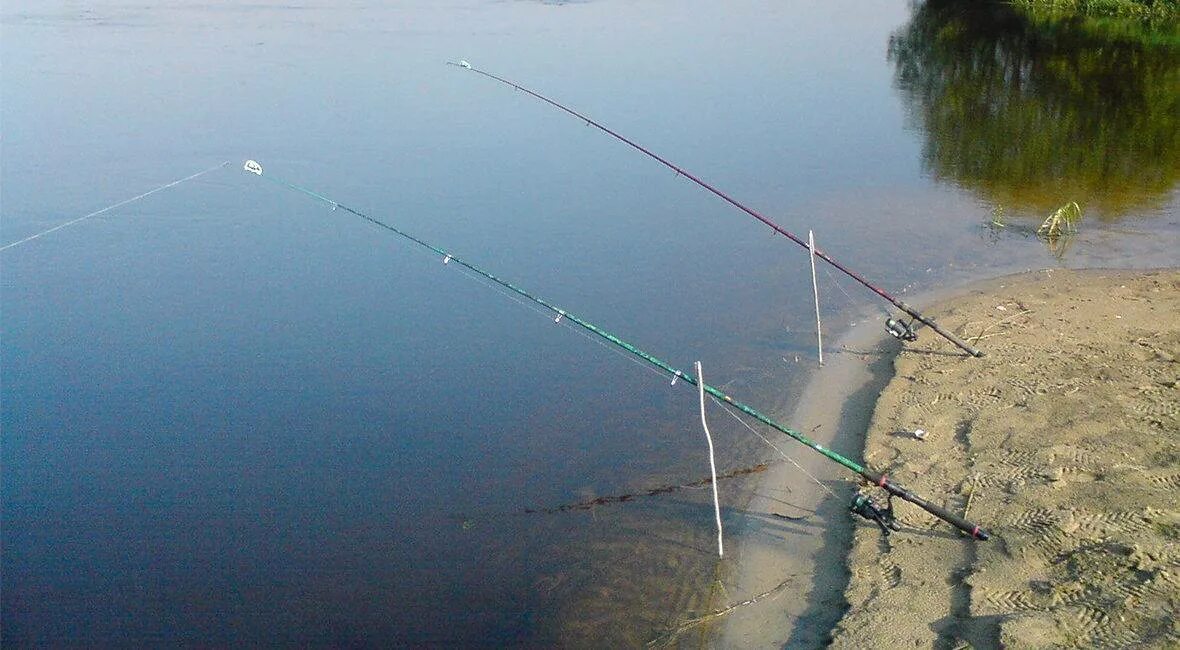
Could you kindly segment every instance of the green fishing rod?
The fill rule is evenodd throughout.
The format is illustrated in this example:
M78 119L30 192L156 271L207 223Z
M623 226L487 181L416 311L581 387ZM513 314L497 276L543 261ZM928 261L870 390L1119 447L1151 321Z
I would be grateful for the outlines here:
M328 204L335 210L343 210L374 225L394 233L442 257L444 264L454 263L555 314L555 323L564 319L668 374L674 384L679 379L692 386L699 386L696 378L585 320L493 274L458 257L452 253L389 224L333 200L316 192L264 173L261 165L252 159L244 163L245 171ZM784 434L861 476L871 484L880 487L889 494L914 504L978 540L988 540L989 534L978 525L974 524L923 498L891 480L886 474L875 472L812 440L802 433L781 424L754 408L707 384L702 384L703 390L751 418ZM889 528L898 529L890 507L878 508L866 497L859 494L852 507L853 512L878 523L887 534Z

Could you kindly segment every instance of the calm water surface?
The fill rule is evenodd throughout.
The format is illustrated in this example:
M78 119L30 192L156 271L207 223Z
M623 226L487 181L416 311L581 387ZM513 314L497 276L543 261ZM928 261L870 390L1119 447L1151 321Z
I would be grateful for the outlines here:
M768 410L787 408L813 358L807 261L790 243L607 137L506 88L442 63L460 57L567 101L744 199L797 233L813 227L822 246L891 289L921 291L1027 268L1059 265L1143 267L1180 263L1176 50L1130 38L1094 66L1095 35L1082 24L1037 29L996 10L963 25L944 3L862 2L457 2L160 3L103 2L7 2L0 13L3 242L10 242L228 159L235 165L0 254L4 644L611 644L641 645L687 616L748 595L710 593L729 568L712 560L711 508L704 490L562 515L523 515L522 510L696 480L706 472L694 394L507 300L387 233L238 171L242 159L432 240L686 369L700 358L711 381ZM1061 252L1030 236L1048 209L1072 199L1088 208L1081 233ZM747 433L716 417L722 469L745 467L766 454ZM820 274L834 334L869 301L863 292ZM747 483L726 490L728 525L740 525ZM998 206L1008 215L1005 229L985 228Z

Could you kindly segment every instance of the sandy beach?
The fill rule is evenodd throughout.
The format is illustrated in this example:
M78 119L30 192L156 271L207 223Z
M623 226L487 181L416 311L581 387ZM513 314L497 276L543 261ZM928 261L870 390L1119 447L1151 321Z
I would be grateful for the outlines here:
M834 647L1176 647L1180 642L1180 509L1175 502L1180 476L1180 272L1073 271L1046 270L994 280L929 310L940 322L987 349L985 359L966 359L936 337L926 336L895 357L893 376L877 401L864 448L867 463L992 530L992 541L972 542L924 512L898 500L895 505L905 529L886 540L875 527L858 522L847 564L852 577L845 594L849 609L834 631ZM923 441L908 433L920 428L929 433Z
M874 525L848 517L845 506L856 485L823 469L823 461L784 447L809 472L825 478L823 489L792 464L780 464L761 478L747 509L747 521L732 578L734 596L767 596L732 610L717 629L720 647L822 647L831 640L836 647L1084 647L1167 646L1180 640L1175 614L1180 597L1180 511L1172 500L1180 482L1180 272L1042 270L991 280L935 304L927 313L988 351L983 359L969 359L929 331L904 348L867 325L854 328L810 383L790 420L824 443L854 455L863 448L866 461L916 491L989 527L993 540L973 543L927 513L898 500L895 504L904 529L885 540ZM927 430L923 441L908 432Z

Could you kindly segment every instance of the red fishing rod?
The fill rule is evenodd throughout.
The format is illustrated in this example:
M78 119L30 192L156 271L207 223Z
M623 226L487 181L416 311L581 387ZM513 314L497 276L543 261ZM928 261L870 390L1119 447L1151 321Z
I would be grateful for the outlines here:
M474 72L528 94L548 104L593 126L664 165L788 238L805 249L810 248L807 242L751 208L668 160L589 117L556 101L507 79L474 67L466 61L462 60L457 63L448 63ZM824 252L816 248L815 255L926 326L972 356L981 357L984 353L945 329L904 302L871 283ZM902 323L889 319L886 325L888 331L898 338L911 341L917 338L911 324Z

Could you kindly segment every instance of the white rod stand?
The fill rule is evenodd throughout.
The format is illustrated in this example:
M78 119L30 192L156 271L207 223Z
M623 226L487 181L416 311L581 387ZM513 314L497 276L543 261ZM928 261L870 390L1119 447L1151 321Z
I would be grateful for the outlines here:
M823 366L822 329L820 315L818 288L815 260L815 243L813 231L809 230L808 235L808 242L811 270L817 327L818 366Z
M718 554L723 558L723 540L722 523L720 509L713 441L706 422L704 382L701 361L696 361L695 366L696 376L699 393L699 398L702 423L708 444L710 465L712 480L712 488L717 528Z

